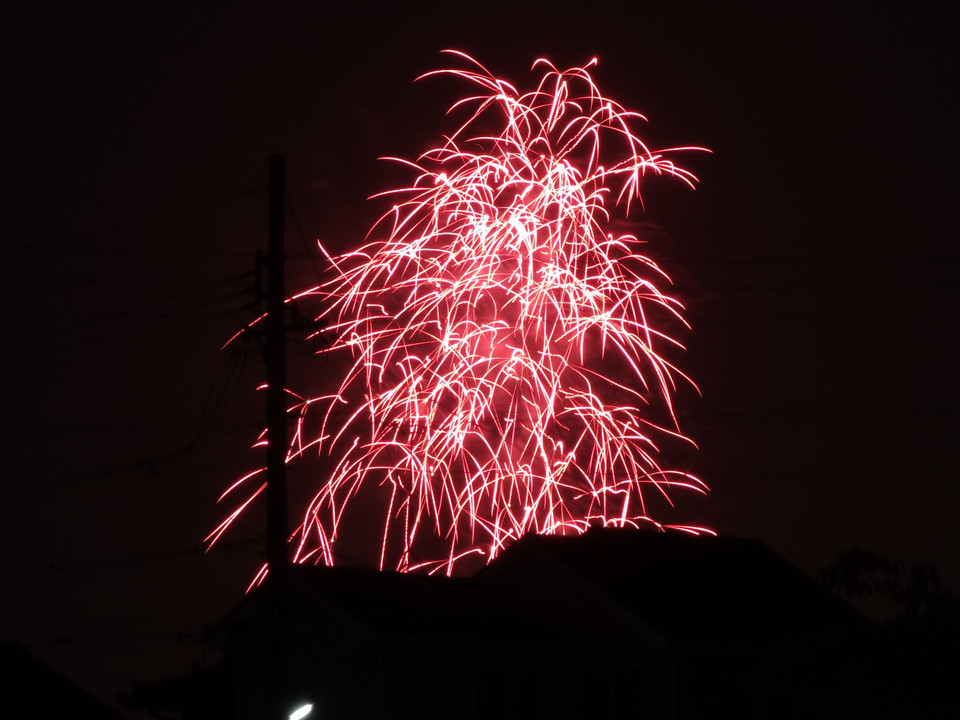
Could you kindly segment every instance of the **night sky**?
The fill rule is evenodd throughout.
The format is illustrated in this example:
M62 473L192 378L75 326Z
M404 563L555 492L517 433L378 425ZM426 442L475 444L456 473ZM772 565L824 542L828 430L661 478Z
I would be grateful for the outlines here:
M440 49L461 48L522 88L535 81L528 67L541 54L562 68L599 57L595 78L606 94L649 117L644 136L651 146L702 145L714 151L685 159L702 180L696 192L667 181L650 183L645 194L651 254L674 279L694 328L677 360L703 393L682 392L680 421L701 449L682 460L713 489L707 498L677 495L676 519L762 540L809 573L828 563L834 552L856 545L905 562L933 564L950 590L960 592L960 464L957 460L960 401L957 366L960 272L955 215L958 117L952 21L918 4L868 12L638 4L529 9L522 3L381 11L371 6L334 12L322 3L210 3L188 11L166 4L97 3L98 9L16 12L3 26L3 268L5 405L0 490L2 639L17 641L104 697L201 661L197 633L239 601L265 550L263 517L255 511L207 555L201 541L223 516L215 497L260 457L249 448L264 417L263 363L255 343L219 348L251 315L253 253L266 247L268 159L285 153L288 170L288 289L312 285L322 264L315 240L337 251L358 243L385 206L366 198L408 178L378 156L415 156L453 128L443 112L464 88L451 79L413 79L444 64ZM307 346L290 344L292 372L299 383L315 378Z

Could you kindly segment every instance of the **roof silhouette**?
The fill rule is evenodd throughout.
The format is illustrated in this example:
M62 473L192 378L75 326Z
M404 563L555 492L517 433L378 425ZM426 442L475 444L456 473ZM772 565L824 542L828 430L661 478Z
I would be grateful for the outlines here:
M79 720L124 720L124 716L84 690L57 671L30 653L21 646L13 643L0 643L0 674L4 709L22 717L51 718L61 717Z

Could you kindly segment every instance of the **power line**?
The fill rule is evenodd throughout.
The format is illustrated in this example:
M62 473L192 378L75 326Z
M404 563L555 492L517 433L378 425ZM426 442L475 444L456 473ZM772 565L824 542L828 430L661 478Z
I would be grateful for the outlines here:
M83 236L106 235L135 226L150 224L160 220L191 213L234 200L266 193L267 187L259 186L190 202L158 209L139 216L111 224L79 230L75 234ZM117 245L71 245L62 243L18 243L5 245L9 250L45 252L90 252L120 254L182 254L182 250L168 247L146 248L129 244ZM232 254L240 254L239 251L214 251L213 255ZM203 250L191 249L190 253L203 254Z
M124 420L83 419L61 420L52 419L36 421L0 421L0 429L6 437L34 433L40 430L53 433L110 434L122 433L143 436L151 435L161 431L168 432L196 428L196 422L188 421L179 422L147 420ZM216 424L224 434L233 434L239 429L246 429L263 426L261 421L230 420L218 419Z
M128 473L146 471L154 475L159 465L190 453L225 413L230 401L234 396L246 365L246 353L232 353L221 367L220 371L211 384L201 410L199 419L195 424L196 430L191 439L183 445L165 453L118 465L89 475L68 477L45 483L22 487L8 488L0 492L0 498L6 499L34 495L97 482Z
M311 264L313 270L318 282L322 282L322 274L316 264L315 260L316 252L312 252L307 241L292 203L289 203L289 210L300 238ZM285 257L285 260L289 261L291 257Z
M207 554L209 549L204 543L174 550L140 553L103 560L62 565L53 563L37 568L7 573L0 576L0 583L8 583L39 578L56 576L73 573L88 573L110 571L122 568L141 566L146 564L161 563L191 557L198 557ZM226 539L217 543L216 547L232 550L241 550L251 548L265 548L266 536Z
M239 281L251 281L251 272L246 272L239 274L228 276L212 281L197 284L187 289L156 298L78 323L70 325L67 330L72 331L86 327L111 321L133 315L139 316L143 311L189 297L203 291L232 285ZM248 289L240 291L234 291L225 295L217 296L219 298L231 298L246 293ZM27 342L31 341L28 337Z
M170 320L182 318L186 314L199 310L212 308L224 302L247 294L249 290L243 289L178 307L172 310L127 321L124 325L71 340L58 342L59 335L36 336L22 341L22 345L33 346L33 352L8 356L0 367L7 368L26 365L31 369L25 371L21 369L21 375L47 371L45 367L37 361L51 354L62 355L93 344L107 340L125 339ZM72 332L72 329L64 329L62 333ZM99 324L92 320L90 324Z

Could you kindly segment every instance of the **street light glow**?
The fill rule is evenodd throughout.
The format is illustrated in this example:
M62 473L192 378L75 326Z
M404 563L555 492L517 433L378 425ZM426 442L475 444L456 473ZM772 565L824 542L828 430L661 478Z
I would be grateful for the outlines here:
M312 703L306 703L301 706L292 712L289 716L289 720L300 720L308 715L312 712L313 707Z

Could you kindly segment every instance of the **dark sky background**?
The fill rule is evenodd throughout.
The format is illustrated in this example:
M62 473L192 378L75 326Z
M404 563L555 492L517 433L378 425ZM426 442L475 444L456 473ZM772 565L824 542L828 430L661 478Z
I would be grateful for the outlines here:
M166 4L95 3L95 9L21 11L4 21L3 36L3 204L4 402L0 521L4 552L0 581L2 639L17 640L105 698L140 681L182 671L201 658L197 634L239 600L265 549L263 519L255 511L215 550L203 555L202 540L223 514L216 495L260 458L250 448L263 415L263 364L253 343L221 352L220 345L250 316L252 255L266 246L268 158L284 152L288 166L288 289L304 287L316 279L316 238L336 250L358 242L383 207L365 198L405 179L378 156L415 156L451 127L442 113L464 88L451 79L412 80L443 64L442 48L463 49L520 86L531 84L530 63L541 54L563 67L600 57L595 77L606 94L647 115L646 138L652 146L705 145L714 153L686 159L703 183L695 193L668 181L648 185L646 220L661 228L649 250L676 280L694 328L678 361L703 391L680 396L680 418L701 449L688 461L713 490L707 498L678 496L677 520L709 525L722 534L757 537L810 573L829 562L833 553L856 544L904 562L934 564L952 592L960 591L957 335L960 306L960 253L956 249L957 88L952 20L917 3L882 11L701 7L682 3L530 7L523 3L383 10L368 5L337 11L318 3L202 3L202 9ZM317 379L303 346L290 346L299 380Z

